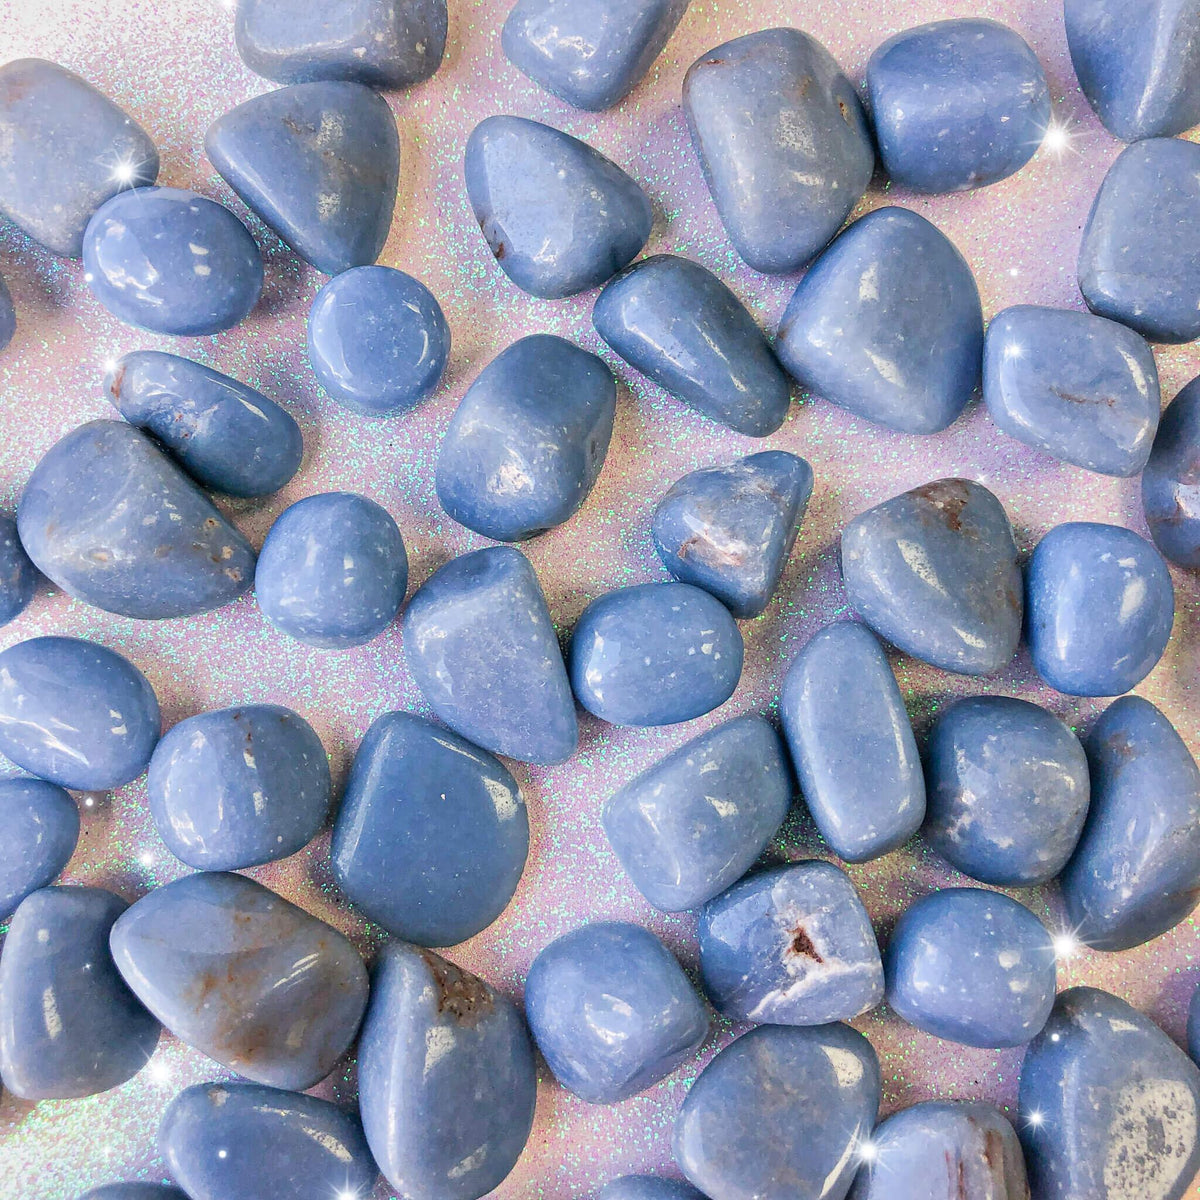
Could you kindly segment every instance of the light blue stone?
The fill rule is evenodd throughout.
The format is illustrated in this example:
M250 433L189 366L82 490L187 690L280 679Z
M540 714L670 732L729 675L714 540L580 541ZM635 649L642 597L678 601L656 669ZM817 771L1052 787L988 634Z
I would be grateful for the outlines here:
M611 1180L601 1188L598 1194L598 1200L707 1200L698 1191L685 1182L660 1176L644 1175L628 1175Z
M1145 515L1153 539L1160 552L1173 563L1186 568L1200 568L1200 380L1194 380L1179 392L1163 414L1151 454L1142 477L1142 496Z
M189 1200L182 1191L169 1185L163 1184L132 1182L119 1182L100 1186L79 1196L77 1200Z
M1188 1008L1186 1034L1188 1051L1194 1061L1200 1059L1200 986L1197 986L1193 992Z
M37 571L21 543L15 519L0 512L0 627L10 622L22 613L32 600L37 589Z
M528 1020L539 1049L558 1082L590 1104L614 1104L640 1093L665 1077L697 1051L709 1032L709 1019L700 1000L678 962L657 937L639 926L622 922L594 922L565 934L546 946L533 961L526 978L525 1001Z
M0 351L6 349L15 334L17 324L15 308L9 289L3 278L0 278Z
M73 799L62 787L29 776L0 779L0 826L3 830L5 853L0 858L0 922L7 921L26 896L53 883L67 865L76 847L80 825L79 814Z

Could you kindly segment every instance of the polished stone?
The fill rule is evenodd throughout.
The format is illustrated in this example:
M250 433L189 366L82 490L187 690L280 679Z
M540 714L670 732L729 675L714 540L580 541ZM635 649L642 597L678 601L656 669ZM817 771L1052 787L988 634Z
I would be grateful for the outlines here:
M1194 1061L1200 1060L1200 986L1196 986L1192 993L1188 1009L1186 1032L1187 1045L1188 1051Z
M1162 554L1177 566L1200 569L1200 380L1194 380L1181 390L1164 412L1150 457L1142 476L1142 496L1145 515L1153 540Z
M183 1192L169 1185L137 1182L120 1182L104 1185L90 1190L77 1198L77 1200L190 1200Z
M0 626L5 625L21 614L32 600L37 588L37 571L21 543L15 519L0 512Z
M17 322L15 307L8 287L4 280L0 277L0 351L5 350L12 340L16 332Z
M40 779L20 776L0 779L0 827L3 831L4 853L0 858L0 922L6 922L26 896L53 883L67 865L76 847L80 826L79 814L75 802L63 788Z
M599 1191L597 1200L707 1200L698 1191L685 1182L660 1176L644 1175L627 1175L610 1180Z

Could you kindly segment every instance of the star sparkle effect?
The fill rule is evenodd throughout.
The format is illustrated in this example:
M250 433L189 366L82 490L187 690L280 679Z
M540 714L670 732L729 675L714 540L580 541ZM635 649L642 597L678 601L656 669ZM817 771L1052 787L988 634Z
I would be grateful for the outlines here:
M1043 137L1042 144L1049 154L1059 161L1063 160L1067 154L1079 155L1079 148L1077 144L1079 136L1071 122L1052 118L1047 126Z

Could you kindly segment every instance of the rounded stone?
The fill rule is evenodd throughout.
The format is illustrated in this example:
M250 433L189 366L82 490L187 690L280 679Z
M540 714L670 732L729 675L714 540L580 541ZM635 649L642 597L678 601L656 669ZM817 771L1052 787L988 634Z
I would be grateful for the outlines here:
M1186 568L1200 568L1200 382L1198 378L1184 387L1163 413L1154 445L1142 476L1142 496L1145 515L1153 539L1160 552L1173 563Z
M0 514L0 628L20 615L33 599L37 586L37 570L21 543L16 520L5 514Z
M80 822L77 805L65 789L43 780L29 777L11 777L0 780L0 828L4 830L5 853L0 859L0 922L7 921L27 895L53 883L69 862L78 841Z

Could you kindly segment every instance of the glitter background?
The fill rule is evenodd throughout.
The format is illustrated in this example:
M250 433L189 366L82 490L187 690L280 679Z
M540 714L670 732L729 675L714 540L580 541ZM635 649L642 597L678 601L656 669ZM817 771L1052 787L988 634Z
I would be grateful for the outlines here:
M409 543L413 588L449 557L485 543L441 515L432 484L438 438L472 377L512 339L534 332L556 332L602 354L624 383L609 459L593 496L575 518L526 547L564 635L589 599L615 586L666 577L649 542L654 502L680 474L772 445L805 455L816 470L816 490L782 587L766 614L744 625L747 670L733 700L704 719L660 730L617 730L585 716L579 756L558 769L515 768L530 805L534 845L516 899L495 926L451 954L516 997L531 959L550 939L590 918L628 918L651 926L695 970L694 918L654 913L620 871L597 821L603 798L670 749L736 712L772 710L786 663L819 626L849 614L836 572L836 534L850 516L893 494L942 475L966 474L990 485L1006 504L1024 551L1056 522L1109 520L1145 533L1137 481L1109 479L1058 463L1000 435L977 404L946 433L920 438L891 434L805 396L766 444L717 428L642 381L599 344L588 319L594 295L543 303L516 290L493 262L470 215L460 174L464 142L477 120L500 111L536 117L584 138L625 166L653 197L657 219L648 249L697 257L729 283L767 329L774 329L797 278L757 276L738 261L723 233L688 142L678 96L686 65L722 40L800 17L792 0L696 0L648 79L615 112L581 114L540 90L503 60L498 37L508 0L452 0L447 60L433 81L390 97L404 147L399 203L382 262L413 272L437 293L453 330L454 348L443 388L415 414L372 424L320 396L304 353L303 320L320 280L244 210L202 154L203 133L214 117L271 85L245 70L233 48L231 11L216 0L0 0L0 53L46 56L80 72L134 114L162 150L161 180L229 202L263 245L268 277L262 302L242 327L210 339L162 339L118 324L88 294L78 262L54 259L10 228L0 229L0 269L17 303L19 332L0 362L0 507L11 507L40 453L81 421L113 415L100 391L105 360L141 347L179 351L223 369L285 403L304 428L306 460L290 487L269 501L226 505L257 545L283 506L315 491L360 489L392 511ZM987 316L1015 302L1081 307L1074 274L1079 237L1096 187L1119 150L1082 101L1068 60L1058 0L808 0L802 21L860 82L871 49L892 32L937 17L986 15L1008 22L1028 38L1048 70L1058 120L1071 129L1071 148L1057 156L1044 149L1018 176L976 193L928 200L875 184L855 214L895 201L931 217L975 267ZM368 646L339 654L311 649L273 633L249 597L216 614L161 624L121 620L44 590L22 618L0 631L0 647L48 631L88 636L121 650L150 675L170 724L195 711L260 700L297 708L321 733L339 781L369 721L390 708L426 709L404 665L397 626ZM0 1194L13 1200L66 1200L103 1181L164 1178L154 1139L160 1113L176 1089L223 1073L166 1034L150 1066L125 1086L85 1101L0 1104ZM567 1200L629 1170L670 1170L670 1122L695 1073L737 1030L722 1022L694 1061L648 1092L616 1107L588 1107L552 1083L543 1066L536 1123L524 1158L495 1196ZM928 1097L981 1098L1012 1105L1021 1053L961 1048L918 1033L880 1010L856 1022L880 1052L886 1112ZM155 835L140 782L112 794L82 797L83 835L65 879L112 888L130 900L184 872ZM1060 987L1086 982L1114 989L1181 1039L1198 943L1194 920L1145 947L1115 956L1081 954L1061 966ZM919 734L949 697L978 692L1017 694L1043 703L1081 729L1102 705L1062 697L1037 684L1025 652L1000 677L968 681L898 657L895 665ZM1175 570L1178 617L1167 656L1138 691L1162 706L1197 752L1200 579ZM327 833L293 858L249 873L348 933L368 955L379 936L354 915L329 881ZM917 844L875 863L849 868L883 936L910 898L963 879ZM807 818L797 812L770 851L773 860L825 854ZM1200 371L1200 348L1157 351L1165 398ZM1018 894L1050 924L1061 924L1061 901L1050 891ZM354 1065L348 1061L319 1092L353 1103Z

